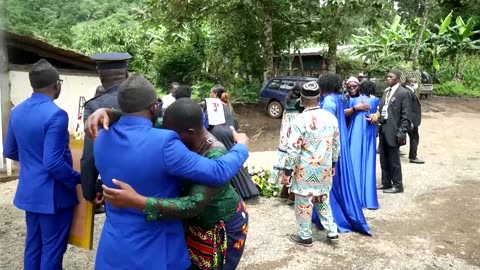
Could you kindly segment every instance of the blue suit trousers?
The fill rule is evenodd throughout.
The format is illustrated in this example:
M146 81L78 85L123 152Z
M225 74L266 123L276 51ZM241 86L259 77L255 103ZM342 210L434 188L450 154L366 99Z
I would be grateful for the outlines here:
M67 248L69 233L71 226L73 215L73 208L56 209L54 214L45 214L30 212L26 211L26 225L27 229L26 244L24 256L24 270L62 270L63 256Z

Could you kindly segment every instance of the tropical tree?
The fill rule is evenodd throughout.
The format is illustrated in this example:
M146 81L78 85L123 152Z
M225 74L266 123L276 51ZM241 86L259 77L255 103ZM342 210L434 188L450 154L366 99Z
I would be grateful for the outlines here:
M438 32L432 35L434 42L434 46L437 46L442 55L451 59L452 59L455 67L455 79L459 80L461 79L460 58L465 53L480 49L480 39L474 39L474 36L480 32L480 30L474 30L475 25L477 22L477 17L470 17L465 23L461 16L456 17L454 26L451 22L453 17L452 16L452 11L442 22L440 26L436 25ZM436 69L438 70L438 65Z

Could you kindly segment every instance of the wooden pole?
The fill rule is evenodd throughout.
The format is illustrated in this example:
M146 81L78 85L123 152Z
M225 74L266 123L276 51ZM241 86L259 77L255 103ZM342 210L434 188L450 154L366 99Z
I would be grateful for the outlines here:
M8 71L8 54L6 42L5 37L5 31L0 29L0 113L0 120L1 125L0 130L0 149L3 154L3 143L5 136L9 118L10 112L10 83ZM4 169L5 161L3 155L0 164L0 169Z

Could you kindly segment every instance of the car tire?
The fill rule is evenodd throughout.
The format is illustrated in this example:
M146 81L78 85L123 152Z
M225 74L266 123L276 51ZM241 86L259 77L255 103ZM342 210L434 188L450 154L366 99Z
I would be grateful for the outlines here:
M267 109L267 114L272 118L281 118L283 114L283 107L280 102L276 101L272 101L268 104Z

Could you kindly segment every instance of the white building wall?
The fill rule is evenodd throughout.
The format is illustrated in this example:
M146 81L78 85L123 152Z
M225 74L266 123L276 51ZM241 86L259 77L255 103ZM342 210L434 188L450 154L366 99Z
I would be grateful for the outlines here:
M97 86L101 84L98 76L92 74L76 75L66 74L61 72L59 77L63 80L62 91L59 97L55 102L58 105L68 113L69 117L69 131L72 135L76 129L78 124L80 124L79 131L83 131L83 121L78 119L78 109L80 97L84 95L86 102L93 97ZM20 103L32 95L32 89L29 81L28 72L24 71L17 71L11 70L9 73L11 88L10 95L11 101L14 106Z

